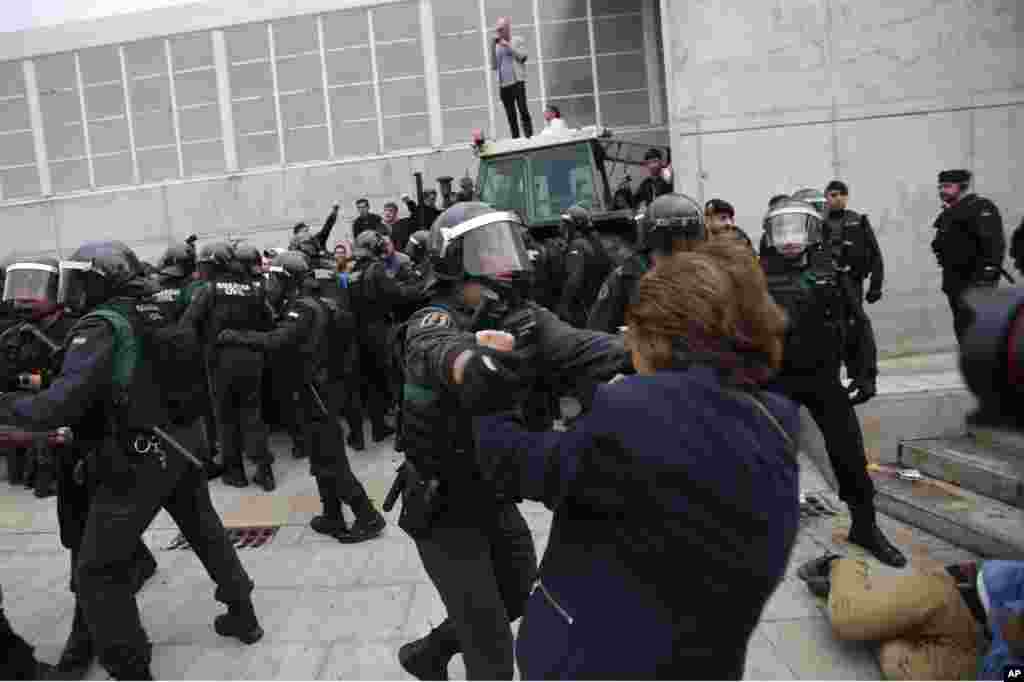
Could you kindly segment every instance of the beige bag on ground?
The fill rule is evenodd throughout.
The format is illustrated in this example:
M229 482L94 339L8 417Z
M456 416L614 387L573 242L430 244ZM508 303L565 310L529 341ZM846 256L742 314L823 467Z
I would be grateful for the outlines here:
M877 574L866 561L839 559L832 563L829 614L835 637L846 640L884 642L879 655L881 668L888 679L927 679L948 680L974 677L977 671L979 626L964 603L953 578L946 574Z

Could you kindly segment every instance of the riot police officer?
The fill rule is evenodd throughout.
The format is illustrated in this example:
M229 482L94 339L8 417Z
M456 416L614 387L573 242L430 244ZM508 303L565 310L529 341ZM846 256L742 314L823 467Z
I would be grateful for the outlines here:
M612 261L595 231L589 210L581 206L575 205L570 207L562 217L562 223L569 246L566 255L566 278L557 312L561 319L578 328L585 328L587 315L597 297L598 291L612 269Z
M55 365L60 345L75 320L59 302L59 262L50 256L31 259L20 259L7 266L3 289L3 304L12 315L13 325L3 332L3 350L5 354L7 390L37 390L47 386L57 370ZM12 481L20 477L26 487L34 489L35 497L44 498L56 494L56 459L51 447L38 446L22 451L13 451L9 461L15 460L15 466L10 469Z
M427 264L428 251L427 247L429 238L429 230L416 230L410 237L406 246L405 252L412 262L414 269L420 269Z
M859 305L854 307L852 323L866 326L863 332L848 333L848 339L857 343L848 343L844 356L848 364L858 368L851 373L865 381L865 386L851 385L850 392L860 401L875 394L878 371L875 337L869 318L864 310L862 301L873 304L881 299L884 271L882 253L867 216L847 209L849 191L845 182L834 180L827 185L825 192L827 206L823 226L823 243L831 245L841 252L840 265L848 269L847 280ZM869 279L868 292L864 294L864 282Z
M944 170L938 174L939 192L944 208L933 224L937 234L932 242L932 249L942 270L942 290L947 296L953 317L954 329L958 342L962 341L964 333L973 321L973 314L963 299L965 292L974 287L996 288L1003 272L1002 265L1005 256L1006 246L1001 216L996 206L989 200L968 192L972 175L968 170Z
M820 190L811 188L803 188L795 192L790 196L793 200L805 202L813 206L824 219L827 202L825 193Z
M426 570L446 606L449 617L429 634L400 648L399 659L404 668L419 679L447 679L447 665L454 653L463 652L468 679L513 679L512 636L509 623L519 618L536 574L536 556L530 532L513 499L503 499L487 477L486 453L476 451L471 416L495 399L507 400L509 392L495 390L491 377L511 371L521 375L509 383L510 391L521 397L519 387L538 374L577 375L606 380L621 371L632 371L629 357L617 336L574 329L522 296L529 264L522 238L523 226L515 213L496 211L485 203L464 202L447 209L432 226L430 244L433 277L430 303L410 318L406 341L404 398L406 463L393 491L403 490L401 527L412 535ZM487 329L511 332L517 340L515 353L496 353L477 345L474 332Z
M242 346L265 352L273 352L291 383L288 394L296 397L303 446L307 449L312 475L316 478L324 513L315 518L311 525L315 531L331 535L343 543L361 542L379 536L387 522L373 506L361 484L351 471L336 415L337 407L324 403L323 378L322 374L330 324L325 306L303 288L313 280L306 257L298 252L286 252L273 259L270 276L278 283L272 288L273 304L281 310L276 328L267 332L226 329L219 333L217 343L224 347ZM351 506L356 518L352 527L347 529L341 510L341 502Z
M683 194L673 193L657 197L639 218L639 236L636 253L622 265L615 268L602 284L587 320L587 329L616 333L625 323L625 309L634 294L640 278L661 258L668 256L675 252L691 250L694 245L707 239L702 210L693 199Z
M423 300L422 285L418 280L401 281L388 275L386 265L383 260L387 247L384 236L372 231L366 231L356 241L356 266L349 279L350 294L359 334L360 368L364 382L367 409L371 424L371 434L374 441L381 442L396 432L385 421L385 415L397 396L392 396L392 367L390 359L390 339L396 311Z
M530 252L534 270L534 283L532 299L537 303L550 310L556 310L560 303L567 274L566 269L566 259L568 248L568 241L561 230L549 228L537 228L529 232L533 240L533 247L536 251L536 257Z
M848 326L849 308L858 304L842 281L847 273L840 267L832 250L822 245L822 219L815 206L791 199L770 211L766 219L767 241L778 257L762 260L770 292L777 303L785 309L789 318L782 369L776 380L775 388L808 409L823 434L827 452L839 485L839 496L849 507L852 519L849 540L865 548L887 565L904 566L907 560L883 535L876 522L873 483L868 473L862 431L849 397L839 378L845 333L852 330L864 331L863 326Z
M225 484L235 487L246 487L248 483L244 468L242 451L259 464L254 481L268 492L276 488L272 465L273 456L269 449L267 428L262 420L261 391L264 362L263 353L246 347L218 347L215 342L220 332L225 329L267 331L273 327L273 313L268 304L261 277L256 277L252 253L247 254L247 261L236 261L234 251L228 243L218 243L211 248L213 261L219 268L219 275L210 285L198 291L182 318L182 324L189 325L204 342L208 370L212 379L212 390L225 469L222 479Z
M180 334L158 345L157 330L176 333L178 326L166 322L156 306L143 300L146 293L140 260L121 242L95 242L81 246L71 258L82 266L68 273L79 281L69 287L69 299L89 311L69 333L61 371L50 387L32 396L9 395L0 400L0 416L6 421L31 425L34 429L50 429L67 425L83 440L102 444L86 467L96 477L75 572L78 599L101 663L115 679L150 680L151 646L142 627L134 595L134 557L141 535L162 507L168 510L218 586L216 598L228 605L228 612L215 619L217 633L251 643L263 637L250 600L253 583L243 568L212 503L205 477L179 439L177 425L192 422L199 414L179 411L193 406L169 405L162 390L163 383L193 379L181 362L165 362L165 352L183 352L196 345Z

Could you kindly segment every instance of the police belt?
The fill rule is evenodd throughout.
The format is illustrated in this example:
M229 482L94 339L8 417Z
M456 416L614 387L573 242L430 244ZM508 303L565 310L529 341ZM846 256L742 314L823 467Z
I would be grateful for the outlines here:
M149 454L163 454L162 446L165 445L182 456L197 468L203 469L204 467L201 461L177 440L160 427L153 426L142 429L134 430L129 442L133 452L140 455Z

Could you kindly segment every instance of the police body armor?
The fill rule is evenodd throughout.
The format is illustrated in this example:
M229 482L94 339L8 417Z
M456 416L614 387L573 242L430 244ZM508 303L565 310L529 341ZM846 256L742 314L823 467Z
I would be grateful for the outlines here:
M826 247L815 249L808 254L808 267L797 269L779 260L766 274L768 287L776 303L785 309L789 318L783 358L782 374L811 374L821 372L834 372L840 364L846 321L845 299L841 281L842 273L838 272Z
M323 366L324 362L325 347L327 343L326 333L327 327L327 312L319 300L311 296L303 296L294 300L285 309L282 315L287 315L291 312L296 312L295 307L305 307L313 311L314 315L313 327L308 335L296 349L295 368L302 370L302 377L304 381L313 381Z
M210 292L213 297L213 304L210 316L210 328L208 334L208 341L214 341L222 330L265 331L269 328L269 313L267 307L264 287L261 281L240 277L213 282Z
M183 292L190 281L172 277L162 277L159 282L160 289L150 297L151 301L160 307L163 314L176 321L180 319L184 312L183 297Z
M823 225L827 228L826 239L834 245L837 239L846 244L848 236L853 236L857 230L862 230L863 215L851 210L844 210L842 214L834 217L830 214L826 215ZM854 279L859 281L865 279L870 273L870 254L853 249L844 249L842 253L843 259L842 263L850 267L850 276Z

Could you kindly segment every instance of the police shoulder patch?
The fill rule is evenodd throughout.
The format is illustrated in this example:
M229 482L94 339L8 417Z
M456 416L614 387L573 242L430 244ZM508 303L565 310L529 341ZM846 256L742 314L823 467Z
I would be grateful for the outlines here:
M452 326L451 318L448 313L441 311L431 311L422 318L419 325L421 329L436 327L442 327L446 328Z

